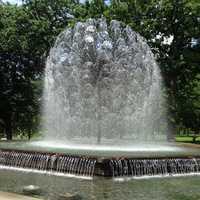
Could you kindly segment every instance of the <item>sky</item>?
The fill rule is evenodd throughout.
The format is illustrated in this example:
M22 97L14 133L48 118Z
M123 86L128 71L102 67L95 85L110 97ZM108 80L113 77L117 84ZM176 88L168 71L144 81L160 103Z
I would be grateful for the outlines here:
M22 0L2 0L2 2L8 2L14 4L18 4L19 6L22 2ZM105 3L108 4L109 4L110 1L109 0L105 0ZM86 1L84 0L80 0L81 3L84 3Z
M2 2L9 2L13 4L16 4L20 5L22 1L23 0L2 0ZM86 0L80 0L80 2L84 2Z
M21 4L21 0L2 0L2 2L9 2L13 4L17 4L20 5Z

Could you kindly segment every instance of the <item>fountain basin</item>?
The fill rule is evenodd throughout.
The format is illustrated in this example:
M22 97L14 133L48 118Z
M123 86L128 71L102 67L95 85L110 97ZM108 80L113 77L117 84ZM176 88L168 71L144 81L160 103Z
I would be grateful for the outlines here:
M22 142L2 142L0 146L0 163L5 169L5 166L16 170L16 168L25 169L32 169L39 172L43 171L52 174L74 174L80 176L84 176L88 177L99 176L113 177L130 176L138 177L145 176L169 175L176 174L181 174L200 173L200 150L198 145L179 144L167 143L163 144L129 145L124 146L116 145L109 146L107 145L71 145L57 144L55 149L53 142L44 143L40 142L20 143Z
M10 142L0 142L0 150L15 150L33 152L43 152L54 153L78 156L82 156L102 158L117 158L121 157L132 158L147 158L180 157L200 157L200 145L181 143L145 143L130 144L122 145L118 144L114 145L111 143L99 145L92 144L88 145L80 144L66 144L54 142L49 141L45 142L36 141L32 142L19 142L14 141Z

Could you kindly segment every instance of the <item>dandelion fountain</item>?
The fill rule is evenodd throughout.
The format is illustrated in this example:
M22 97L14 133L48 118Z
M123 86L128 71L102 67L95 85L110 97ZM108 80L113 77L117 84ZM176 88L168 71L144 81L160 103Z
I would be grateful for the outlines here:
M114 20L108 24L104 18L95 20L89 19L85 22L79 22L72 28L68 28L59 35L53 47L47 60L45 76L43 115L44 115L43 130L44 135L41 141L36 141L26 144L8 144L0 146L0 163L2 168L27 169L53 174L73 174L81 176L90 176L131 177L157 176L189 174L198 174L200 170L200 161L198 148L189 148L176 145L172 143L167 143L167 134L169 130L166 118L165 102L163 96L162 78L153 54L145 39L128 26Z
M163 122L165 117L162 113L161 107L163 103L161 93L161 78L159 70L152 53L144 38L130 29L129 25L123 28L121 23L112 20L109 26L104 19L96 20L89 19L86 23L77 23L75 27L66 29L58 38L54 46L51 50L50 55L47 61L44 96L45 100L44 109L44 114L45 118L44 127L46 131L45 140L63 140L73 142L74 138L76 144L81 137L81 143L91 144L92 143L103 144L109 141L119 140L123 144L123 138L134 139L138 141L151 140L159 140L160 138L156 131L161 134L162 130L155 130L158 119Z

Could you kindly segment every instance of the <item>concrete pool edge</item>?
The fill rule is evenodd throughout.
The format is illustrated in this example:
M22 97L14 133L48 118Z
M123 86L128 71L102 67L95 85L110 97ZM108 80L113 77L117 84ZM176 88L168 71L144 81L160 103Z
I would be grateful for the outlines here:
M54 154L62 154L74 156L78 156L110 159L111 158L125 157L128 158L149 158L178 157L200 157L200 145L191 144L183 143L164 143L159 144L155 143L151 144L132 144L128 146L118 146L98 145L94 145L93 148L89 148L85 145L77 146L72 145L72 148L69 144L67 147L61 145L57 145L60 147L56 147L51 144L50 146L45 146L44 143L37 142L18 142L12 141L14 142L0 142L0 150L11 150L33 152L41 153L41 152L45 153Z
M23 195L14 193L0 191L0 199L3 200L43 200L38 198L37 198Z
M195 167L195 171L191 167L187 173L195 172L199 173L200 171L200 155L186 154L179 155L175 154L172 155L168 154L160 154L158 157L153 154L146 156L148 157L132 155L134 157L126 156L115 156L109 157L84 155L76 155L63 153L34 151L28 150L24 150L0 148L0 165L6 166L4 168L22 170L26 171L31 169L37 171L40 173L48 173L53 175L57 174L59 176L63 174L67 176L71 174L77 175L81 177L85 177L102 176L107 177L126 176L133 175L133 171L139 166L143 171L147 162L150 170L154 167L162 165L161 168L166 167L165 172L167 174L174 173L173 168L170 163L177 166L179 173L185 173L180 171L180 164L184 163L183 167L190 165ZM59 166L60 159L67 158L69 162L64 168ZM29 157L32 157L31 163L34 163L33 168L29 163L25 165L25 163ZM163 171L155 172L154 171L149 174L159 175L159 173L163 173ZM94 167L89 171L84 171L84 168L88 169ZM136 163L136 165L134 169L131 166ZM70 166L71 171L66 170ZM12 159L14 159L14 163L13 164ZM48 159L47 163L45 159ZM43 159L41 162L41 157ZM46 162L45 166L44 166L45 161ZM17 158L18 160L16 164ZM136 176L139 174L135 174Z

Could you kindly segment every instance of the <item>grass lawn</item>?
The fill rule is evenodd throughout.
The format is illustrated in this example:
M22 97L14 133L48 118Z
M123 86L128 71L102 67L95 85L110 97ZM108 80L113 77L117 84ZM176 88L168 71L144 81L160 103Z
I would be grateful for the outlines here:
M182 142L193 143L193 136L176 136L175 138L176 142ZM195 143L200 143L200 136L198 136L195 141Z

